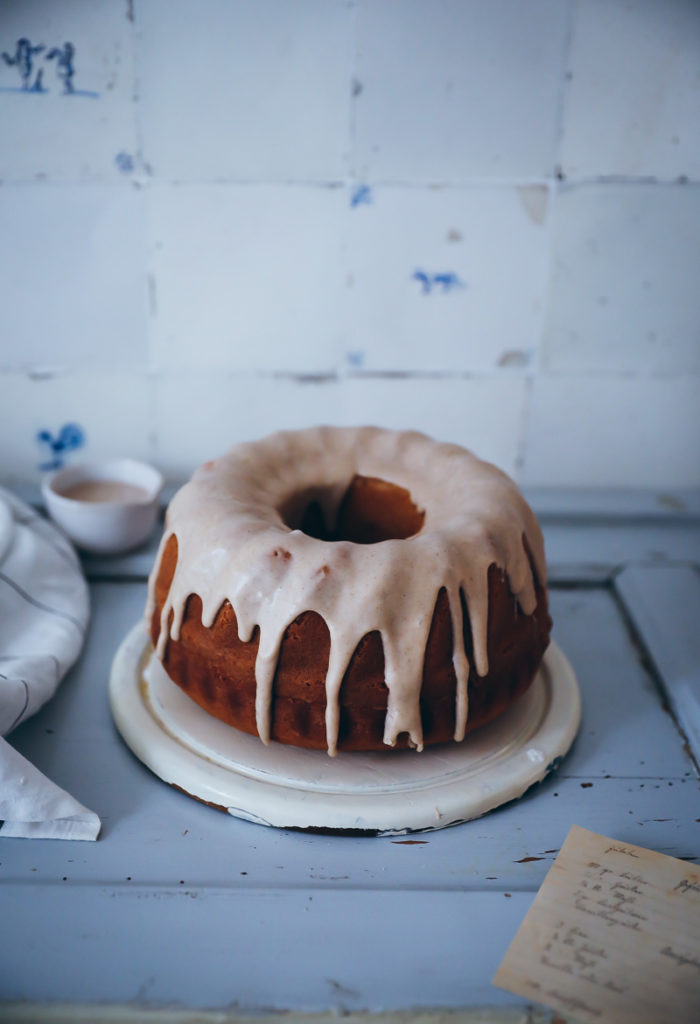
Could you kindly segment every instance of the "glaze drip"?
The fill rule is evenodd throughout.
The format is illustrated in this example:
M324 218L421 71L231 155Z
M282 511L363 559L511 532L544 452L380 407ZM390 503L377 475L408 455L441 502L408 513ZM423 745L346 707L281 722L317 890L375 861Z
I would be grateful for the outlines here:
M261 740L269 743L272 692L280 644L286 628L304 611L315 611L326 621L330 635L330 655L326 681L326 729L329 754L336 753L339 721L339 694L345 671L361 638L376 630L382 638L388 699L383 742L392 747L402 732L419 751L423 745L420 704L424 654L438 592L445 587L450 604L457 684L455 740L463 739L468 718L467 685L470 669L463 642L462 593L465 598L473 644L474 669L481 677L487 674L488 569L493 563L505 572L512 592L524 614L532 614L536 608L535 575L542 586L546 580L543 540L535 517L515 485L503 472L456 445L436 442L417 432L395 432L373 427L345 428L320 427L296 432L279 432L261 441L239 445L220 458L199 468L170 504L160 550L149 581L148 622L155 608L155 583L162 553L171 535L177 536L178 560L162 615L156 654L162 661L169 638L178 639L188 596L198 594L202 601L202 625L211 627L222 604L228 599L236 615L240 640L249 641L257 625L261 634L256 663L256 723ZM412 537L369 544L319 540L287 525L311 501L318 501L331 531L345 491L355 475L383 479L407 490L425 516L423 527Z

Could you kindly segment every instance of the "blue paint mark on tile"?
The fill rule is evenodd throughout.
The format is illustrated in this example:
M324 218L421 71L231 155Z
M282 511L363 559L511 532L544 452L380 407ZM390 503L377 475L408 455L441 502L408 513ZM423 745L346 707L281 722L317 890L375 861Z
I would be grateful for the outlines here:
M432 281L430 276L423 271L418 269L412 274L412 279L420 282L422 287L422 292L426 294L430 293L432 286Z
M54 46L46 55L46 61L55 60L56 74L63 85L63 90L64 94L72 94L75 90L73 80L75 73L74 61L75 51L74 45L70 42L66 42L60 47Z
M353 191L350 202L351 207L354 208L360 205L371 205L373 201L373 198L371 190L369 186L364 184L360 184Z
M433 275L433 283L436 285L440 285L443 287L443 291L447 292L453 289L453 288L462 289L466 287L465 285L454 272L446 272Z
M67 454L85 445L85 434L83 428L74 423L68 423L61 427L56 437L47 429L40 430L36 437L37 442L46 452L48 460L40 464L39 469L43 471L49 471L61 468L64 464Z
M76 97L99 98L100 94L98 91L82 89L75 89L69 94Z
M11 86L0 86L0 93L14 93L20 95L33 95L44 94L49 91L42 87L38 88L33 88L30 90L25 90L19 87Z
M46 93L51 91L44 81L44 74L52 69L54 80L58 80L63 95L91 97L95 98L99 96L98 92L86 89L77 89L74 83L76 50L74 44L68 41L60 45L47 47L42 43L34 45L28 37L22 37L16 41L14 52L3 51L0 55L6 66L15 68L20 77L20 86L0 86L2 92Z
M412 276L412 280L420 281L422 294L430 294L436 288L441 288L442 292L446 293L456 289L466 289L466 284L453 272L445 272L433 273L427 272L421 269L416 269Z
M356 368L360 368L364 365L365 355L364 351L358 350L346 352L347 363Z
M114 161L119 170L124 173L131 173L134 169L134 160L132 156L125 151L121 151L115 155Z
M14 53L2 52L1 56L6 65L16 68L21 80L20 91L31 92L39 92L46 91L42 82L44 68L40 68L33 79L35 58L46 49L43 44L33 45L28 38L24 37L17 40Z

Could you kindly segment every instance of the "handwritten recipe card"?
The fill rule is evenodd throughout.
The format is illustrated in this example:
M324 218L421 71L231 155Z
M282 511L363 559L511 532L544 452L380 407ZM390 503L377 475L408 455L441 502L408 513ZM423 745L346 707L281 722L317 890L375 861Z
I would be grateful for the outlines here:
M497 986L569 1014L587 1024L698 1024L700 1020L700 868L675 858L619 842L574 825L512 943L493 981Z

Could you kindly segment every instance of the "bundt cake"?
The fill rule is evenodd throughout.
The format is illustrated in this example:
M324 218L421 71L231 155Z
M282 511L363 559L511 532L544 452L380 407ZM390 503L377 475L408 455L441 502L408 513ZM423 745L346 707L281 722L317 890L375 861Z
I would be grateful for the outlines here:
M550 638L543 540L536 518L511 479L460 446L436 442L421 434L380 429L321 427L274 434L261 441L243 444L198 469L168 507L164 533L150 580L146 616L156 653L170 678L210 714L261 739L317 749L364 751L456 741L498 715L530 686Z

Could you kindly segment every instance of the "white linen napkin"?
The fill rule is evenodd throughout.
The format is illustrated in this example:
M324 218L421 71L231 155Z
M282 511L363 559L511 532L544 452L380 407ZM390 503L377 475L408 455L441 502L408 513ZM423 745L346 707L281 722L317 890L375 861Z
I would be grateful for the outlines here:
M100 829L100 819L45 776L2 738L36 711L52 696L82 649L89 619L89 591L74 549L58 529L5 489L0 490L0 836L96 840Z

